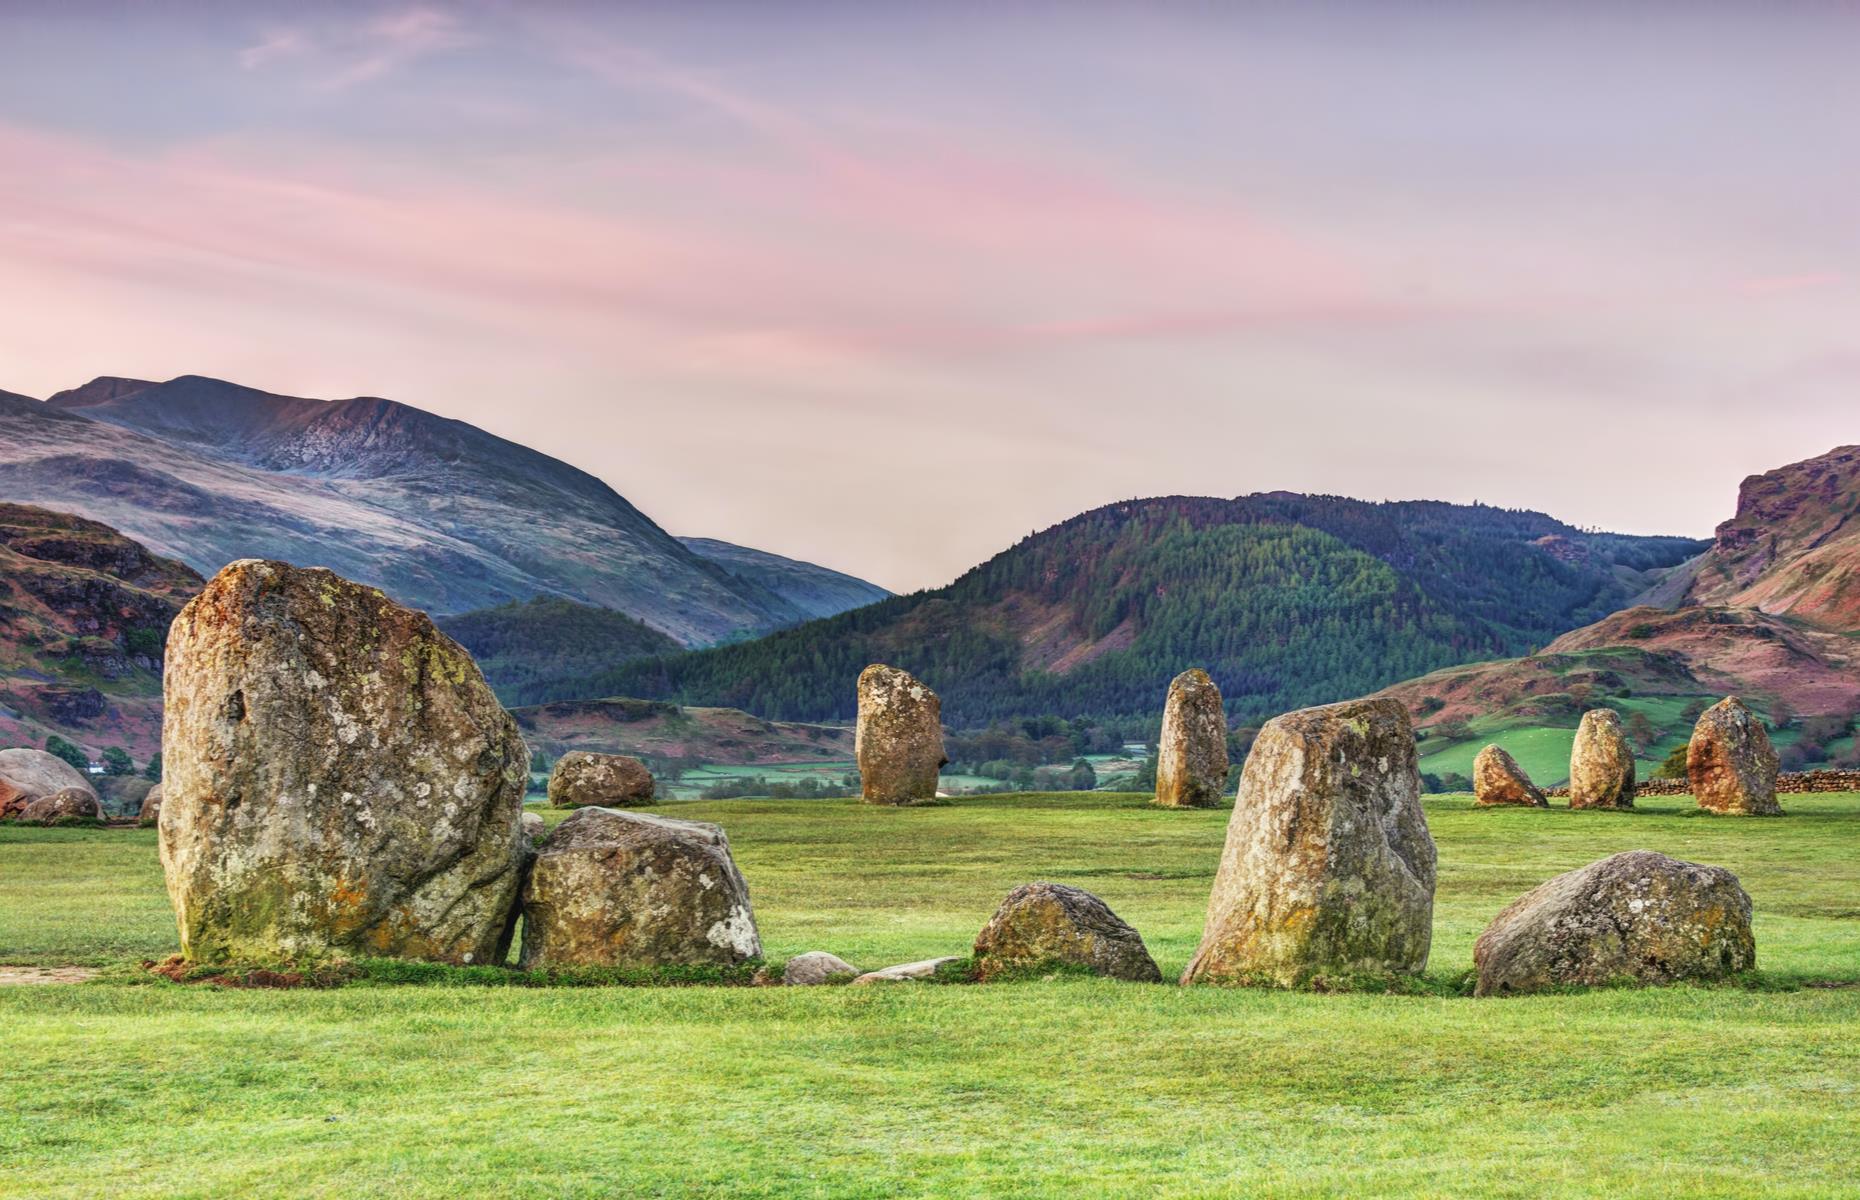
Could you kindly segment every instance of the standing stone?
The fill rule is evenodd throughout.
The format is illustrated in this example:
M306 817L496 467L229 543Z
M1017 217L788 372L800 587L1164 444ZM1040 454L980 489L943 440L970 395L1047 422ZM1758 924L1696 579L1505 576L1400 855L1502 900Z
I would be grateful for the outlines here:
M95 799L95 791L83 775L64 760L45 751L27 748L0 749L0 820L15 819L32 802L68 788L76 788L90 793Z
M1472 777L1476 805L1480 807L1511 806L1548 807L1547 798L1508 752L1493 743L1482 749L1474 760Z
M162 797L162 785L157 781L144 796L138 814L138 826L155 826L159 819Z
M464 963L503 962L527 848L518 828L529 758L523 740L468 655L425 616L322 568L301 569L282 562L243 560L228 565L180 612L170 634L164 683L164 777L158 841L186 958L211 961L314 958L333 954L405 957Z
M628 756L571 750L558 760L549 778L547 792L550 803L556 807L604 806L630 808L654 803L654 781L648 769L639 759Z
M1687 776L1698 807L1714 813L1745 815L1783 815L1776 793L1779 759L1761 720L1736 697L1728 697L1705 711L1698 719L1687 749Z
M1206 671L1196 668L1181 673L1170 683L1158 747L1155 804L1167 807L1218 807L1222 801L1229 768L1226 738L1227 730L1221 693Z
M649 968L676 965L733 965L762 954L746 883L733 862L726 835L718 825L590 806L577 810L557 826L541 846L524 888L521 964L525 969L583 966Z
M973 953L979 977L984 981L1008 971L1056 964L1083 967L1098 975L1125 980L1148 982L1160 981L1161 973L1136 930L1117 916L1099 897L1075 887L1045 881L1020 886L1008 894L974 942Z
M936 694L906 671L874 663L862 671L857 684L858 712L855 734L855 751L861 776L863 801L870 804L907 805L932 802L936 796L939 770L948 760L944 752L940 714L940 701Z
M18 819L22 823L44 825L71 824L101 820L103 814L97 798L89 789L71 787L31 801L20 813Z
M1505 909L1478 938L1474 951L1477 996L1529 993L1560 986L1595 986L1626 979L1655 984L1722 978L1755 966L1751 900L1731 872L1642 850L1621 853L1549 880Z
M1594 709L1584 713L1572 748L1569 791L1570 809L1632 810L1636 786L1636 765L1633 751L1623 731L1619 714L1609 709Z
M1281 715L1263 727L1245 765L1199 948L1182 978L1183 983L1230 981L1296 986L1320 977L1417 973L1428 960L1437 854L1422 811L1415 745L1408 713L1400 701L1384 698L1353 701Z

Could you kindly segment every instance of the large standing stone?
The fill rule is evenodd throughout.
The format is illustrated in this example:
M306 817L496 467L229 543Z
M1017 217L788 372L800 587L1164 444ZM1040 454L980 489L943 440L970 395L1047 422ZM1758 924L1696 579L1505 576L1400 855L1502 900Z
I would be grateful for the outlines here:
M1559 986L1604 984L1625 979L1661 984L1690 979L1716 979L1751 968L1755 963L1751 900L1731 872L1642 850L1621 853L1549 880L1505 909L1478 938L1474 951L1477 996L1534 992Z
M1548 807L1547 798L1508 752L1493 743L1483 748L1474 760L1472 777L1476 805L1481 807L1510 806Z
M1736 697L1728 697L1705 711L1697 721L1687 749L1687 773L1691 789L1700 808L1716 813L1746 815L1783 815L1776 793L1779 759L1761 720Z
M549 778L547 792L550 803L556 807L604 806L629 808L654 803L654 780L648 769L639 759L628 756L571 750L558 760Z
M1197 668L1180 673L1171 683L1166 702L1158 750L1155 803L1167 807L1218 807L1222 801L1229 768L1226 739L1227 729L1220 691L1205 670Z
M1420 972L1428 958L1437 854L1422 811L1413 732L1405 706L1383 698L1354 701L1285 714L1262 728L1244 768L1201 944L1183 977L1184 984L1207 981L1262 982L1293 987L1321 976L1381 975Z
M862 671L857 684L858 710L854 744L866 804L905 805L932 802L936 796L939 770L948 760L944 752L940 714L940 700L934 692L905 671L875 663Z
M90 793L95 800L95 791L83 775L62 759L45 751L27 748L0 749L0 820L16 818L31 802L68 788L77 788Z
M675 965L732 965L762 954L746 883L733 862L725 832L717 825L595 807L578 809L554 829L538 853L523 894L524 929L521 958L522 967L603 966L645 968Z
M1570 809L1628 810L1632 808L1636 787L1636 768L1633 750L1624 733L1619 714L1609 709L1592 709L1582 717L1572 749L1569 791Z
M980 977L985 980L1008 971L1054 964L1078 966L1111 978L1147 982L1160 981L1160 972L1137 931L1117 916L1099 897L1075 887L1045 881L1020 886L1009 893L974 941L973 954Z
M103 815L96 795L85 788L66 788L34 800L21 811L18 818L23 824L53 825L101 820Z
M165 675L164 777L158 841L186 957L196 960L270 960L352 954L482 963L503 961L528 846L518 831L529 756L513 721L498 704L469 655L420 614L326 570L244 559L227 566L180 612L170 634Z

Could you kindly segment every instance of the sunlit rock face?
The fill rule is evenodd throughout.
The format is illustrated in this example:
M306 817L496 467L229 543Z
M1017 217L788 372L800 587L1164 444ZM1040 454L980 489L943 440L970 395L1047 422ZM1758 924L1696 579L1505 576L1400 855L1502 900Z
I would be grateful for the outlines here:
M1708 709L1698 719L1687 749L1687 776L1693 795L1702 809L1722 814L1775 816L1784 813L1777 799L1778 756L1761 720L1736 697L1729 697Z
M1625 735L1619 714L1609 709L1594 709L1585 713L1580 722L1572 748L1569 791L1571 809L1627 810L1632 808L1636 789L1636 766L1633 750Z
M944 751L938 695L906 671L875 663L862 671L857 684L858 710L855 731L855 750L862 782L862 796L866 803L893 805L923 804L935 799L940 768L948 761Z

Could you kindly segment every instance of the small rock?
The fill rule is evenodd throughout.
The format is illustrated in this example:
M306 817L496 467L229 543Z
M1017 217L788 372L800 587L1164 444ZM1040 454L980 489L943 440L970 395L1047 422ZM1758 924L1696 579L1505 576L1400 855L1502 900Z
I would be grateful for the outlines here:
M787 986L816 986L854 977L860 974L858 969L835 955L821 950L802 954L788 960L783 969L781 982Z
M1548 800L1508 752L1495 744L1486 746L1475 758L1472 774L1476 805L1481 807L1510 806L1548 807Z
M1633 750L1623 731L1619 714L1609 709L1592 709L1582 717L1572 749L1569 791L1570 809L1632 810L1636 786L1636 768Z
M1779 759L1761 720L1736 697L1728 697L1705 711L1698 719L1687 749L1687 773L1690 787L1700 808L1722 814L1775 816L1784 815L1776 794Z
M1478 938L1474 952L1478 996L1526 993L1567 985L1599 985L1629 978L1652 984L1722 978L1755 966L1751 900L1731 872L1642 850L1621 853L1549 880L1505 909Z
M548 780L547 794L550 804L559 808L598 806L629 808L652 804L654 800L654 781L647 767L639 760L629 756L572 750L558 760Z
M1161 980L1160 972L1137 931L1117 916L1100 898L1079 888L1048 882L1036 882L1019 887L1010 892L975 940L973 951L980 977L985 980L1006 971L1055 964L1082 966L1099 975L1126 980L1149 982Z
M930 978L945 964L958 961L960 956L947 956L891 966L863 974L854 979L854 984L862 985L878 983L905 982Z
M524 811L519 818L520 835L528 839L532 846L539 845L548 835L547 825L541 815L533 812Z
M1220 691L1206 671L1196 668L1177 675L1169 687L1158 746L1155 804L1166 807L1220 807L1229 771L1226 722Z
M86 789L66 788L32 801L19 813L18 820L27 824L50 825L100 820L102 816L101 808L95 795Z
M855 733L855 751L861 776L863 801L870 804L907 805L932 802L936 796L939 770L948 760L944 752L939 699L933 691L905 671L875 663L861 672L857 687L858 712Z
M655 967L673 965L732 965L762 954L746 883L734 864L725 832L717 825L597 807L579 808L557 826L539 850L523 892L522 967L580 966Z
M84 776L64 760L45 751L27 748L0 749L0 820L16 819L29 803L67 788L77 788L95 794L94 790Z

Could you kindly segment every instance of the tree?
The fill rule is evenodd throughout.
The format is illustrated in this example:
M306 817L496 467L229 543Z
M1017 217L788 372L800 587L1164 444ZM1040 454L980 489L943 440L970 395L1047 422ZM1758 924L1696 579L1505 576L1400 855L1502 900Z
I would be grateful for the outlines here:
M117 777L133 775L135 771L134 763L130 755L122 747L113 746L103 749L101 760L107 775Z
M1086 791L1095 789L1098 781L1094 768L1087 760L1081 757L1075 760L1069 773L1068 783L1073 791Z
M1786 728L1795 721L1795 713L1793 708L1786 700L1778 699L1770 707L1770 721L1773 728L1778 730Z
M145 767L143 773L145 778L158 783L162 781L162 753L158 750L152 754Z
M74 744L58 735L54 734L48 737L45 743L45 751L65 761L81 773L88 773L89 759L87 754Z
M1653 777L1659 779L1683 779L1687 777L1687 745L1683 743L1673 749L1653 773Z
M1657 737L1657 730L1645 713L1638 710L1630 713L1625 723L1625 731L1637 746L1649 746Z

